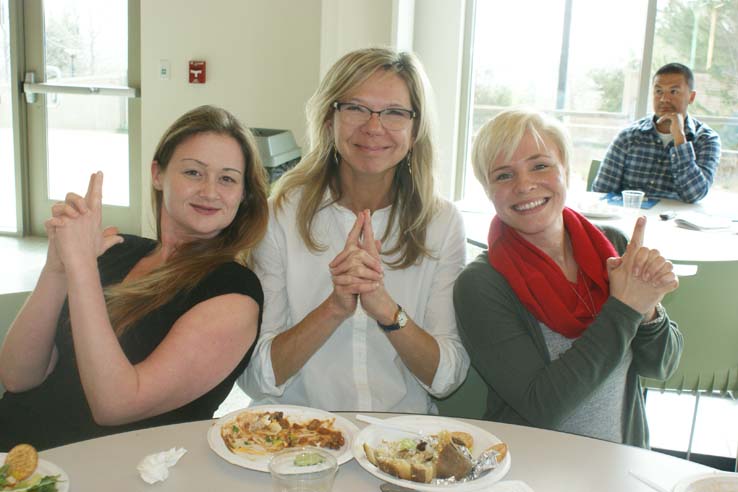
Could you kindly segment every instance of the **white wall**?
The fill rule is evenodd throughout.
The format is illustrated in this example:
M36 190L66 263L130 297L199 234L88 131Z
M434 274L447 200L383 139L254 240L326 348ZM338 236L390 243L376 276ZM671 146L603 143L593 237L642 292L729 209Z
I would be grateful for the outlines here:
M438 116L438 143L439 151L438 188L445 197L453 199L456 176L456 166L458 146L462 56L463 52L463 29L465 18L465 0L420 0L415 3L414 35L413 48L424 65L434 91Z
M371 46L394 46L415 51L427 70L434 92L438 115L439 160L438 189L445 196L453 198L457 150L461 63L465 0L211 0L207 2L192 0L141 0L142 171L142 229L146 236L154 232L149 203L150 161L159 136L179 115L200 104L217 104L231 111L249 126L290 129L304 148L304 105L317 86L319 79L338 58L351 50ZM207 61L207 82L202 86L187 83L187 62L201 59ZM171 80L159 79L159 61L170 60Z
M182 113L201 104L219 105L231 111L249 127L290 129L301 147L305 130L303 106L318 84L320 64L321 0L208 0L143 0L141 6L142 167L142 233L152 235L154 230L150 209L150 162L157 142L164 130ZM188 84L188 60L205 60L207 64L207 82L203 85ZM159 62L163 58L171 63L171 80L159 79Z
M439 152L438 189L446 197L453 198L455 185L458 145L462 55L465 0L322 0L321 76L342 55L351 50L374 45L385 45L415 51L426 69L434 92L438 123L437 132Z
M321 78L332 65L336 61L343 55L353 50L373 46L392 46L394 4L398 0L351 0L322 0L321 42L321 55L320 72Z

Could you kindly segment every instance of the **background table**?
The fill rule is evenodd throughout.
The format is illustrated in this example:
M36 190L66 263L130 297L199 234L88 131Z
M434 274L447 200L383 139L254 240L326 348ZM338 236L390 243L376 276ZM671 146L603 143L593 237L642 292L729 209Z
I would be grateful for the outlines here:
M112 490L161 492L176 491L271 491L270 474L248 470L228 463L211 451L206 439L207 430L216 421L203 421L138 431L95 439L41 452L41 457L62 467L70 477L72 491ZM715 471L710 468L666 455L638 448L555 432L520 426L473 420L464 420L489 431L508 443L512 458L512 466L505 479L523 480L537 492L624 492L654 492L627 473L633 469L670 490L679 480L692 475ZM162 483L150 485L142 481L135 467L145 455L166 450L173 447L185 447L188 451L170 471L170 477ZM377 492L382 482L361 468L354 459L340 467L334 487L335 492ZM341 414L354 421L355 412ZM374 414L387 418L390 414Z
M645 240L645 245L659 250L664 256L673 261L683 262L738 261L738 222L730 230L696 231L678 227L673 220L664 221L659 218L659 214L672 211L677 214L689 211L704 214L738 219L738 205L731 199L718 191L713 191L701 201L693 204L667 199L662 199L650 209L642 209L640 213L648 218ZM491 203L480 209L480 205L457 201L457 205L464 219L468 242L486 250L489 225L494 215L494 209ZM591 220L596 224L616 226L629 236L632 232L636 216L628 213L620 207L613 207L623 213L617 218ZM567 205L575 210L579 210L600 199L605 194L589 192L568 195Z

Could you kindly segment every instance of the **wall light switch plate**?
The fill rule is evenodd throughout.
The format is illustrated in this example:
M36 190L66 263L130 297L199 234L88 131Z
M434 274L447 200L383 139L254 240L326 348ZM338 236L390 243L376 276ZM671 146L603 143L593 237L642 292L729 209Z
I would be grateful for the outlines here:
M159 65L159 76L161 80L169 80L171 77L171 64L169 60L161 59Z

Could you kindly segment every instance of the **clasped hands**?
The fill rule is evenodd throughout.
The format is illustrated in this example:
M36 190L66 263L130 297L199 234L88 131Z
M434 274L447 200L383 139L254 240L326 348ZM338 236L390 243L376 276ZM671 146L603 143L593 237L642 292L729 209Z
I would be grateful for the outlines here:
M678 277L673 273L673 265L661 255L657 249L650 249L643 246L646 222L646 217L639 217L636 222L631 239L622 257L608 259L607 264L610 283L610 294L643 315L645 321L651 320L655 315L656 305L663 299L664 295L677 289L679 285Z
M340 316L345 319L353 314L359 302L365 312L380 323L389 325L393 323L397 304L385 289L383 280L384 276L380 255L381 241L375 239L369 210L363 210L359 214L347 238L344 248L332 261L329 266L334 288L331 295L331 299Z
M67 194L64 202L59 202L52 206L52 217L44 223L49 241L46 268L61 274L80 262L93 261L113 245L124 241L115 227L102 228L102 194L103 174L99 171L91 175L85 197L72 193Z

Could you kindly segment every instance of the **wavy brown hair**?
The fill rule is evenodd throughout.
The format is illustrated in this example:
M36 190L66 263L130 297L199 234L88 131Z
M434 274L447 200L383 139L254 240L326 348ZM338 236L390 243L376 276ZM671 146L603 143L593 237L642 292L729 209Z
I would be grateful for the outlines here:
M211 106L201 106L184 114L169 127L159 142L153 158L164 172L176 148L191 137L203 133L212 133L231 137L239 143L245 163L243 197L232 222L215 237L191 241L179 246L173 256L164 264L138 279L106 289L106 300L111 323L117 335L121 336L130 327L144 317L172 300L178 293L190 291L209 273L219 266L232 261L238 261L244 264L249 263L251 251L264 236L268 220L267 189L265 173L252 134L229 111ZM152 187L152 199L157 221L157 240L161 242L161 226L162 192Z
M412 108L416 113L413 129L413 140L409 157L402 160L396 168L392 186L393 199L386 231L381 239L384 246L395 226L401 231L396 242L381 252L384 255L400 254L397 260L387 264L393 268L404 269L431 255L425 245L426 230L437 210L438 202L434 187L434 166L437 153L435 149L429 96L430 86L421 64L414 54L385 48L369 48L350 52L337 61L327 73L306 106L309 150L297 166L277 181L275 188L275 207L280 208L286 200L292 199L292 191L301 191L297 208L297 227L304 242L311 251L322 251L327 248L313 236L312 229L314 218L320 210L340 200L343 194L338 177L338 165L334 157L335 144L333 134L328 124L334 114L333 103L340 100L379 70L394 73L404 80L409 90ZM326 190L331 192L332 199L325 201Z

